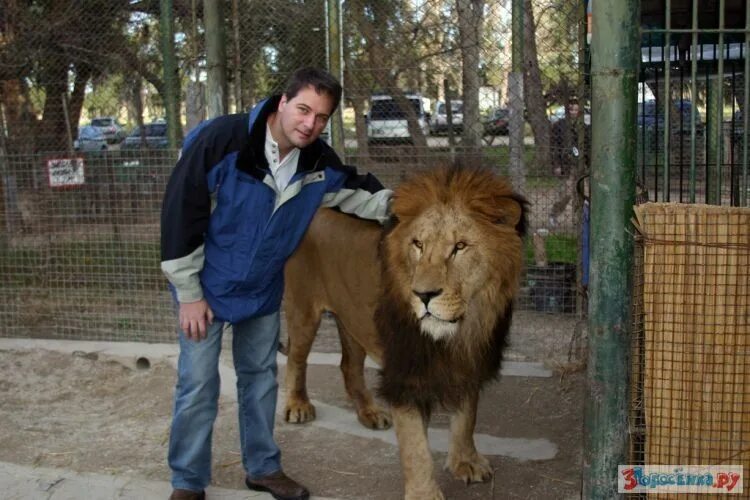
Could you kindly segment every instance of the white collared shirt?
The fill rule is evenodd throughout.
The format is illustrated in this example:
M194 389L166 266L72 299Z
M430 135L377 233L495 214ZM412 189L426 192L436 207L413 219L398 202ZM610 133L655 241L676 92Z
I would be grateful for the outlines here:
M297 169L300 152L300 148L293 148L282 160L280 157L279 146L274 140L269 126L267 125L266 129L265 150L265 156L271 172L279 192L283 192Z

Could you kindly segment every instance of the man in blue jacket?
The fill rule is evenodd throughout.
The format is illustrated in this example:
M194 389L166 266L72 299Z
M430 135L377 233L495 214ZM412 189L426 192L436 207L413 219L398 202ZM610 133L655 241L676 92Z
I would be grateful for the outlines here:
M224 116L202 123L187 136L180 157L168 183L164 199L161 226L162 267L179 305L180 351L169 452L173 488L172 499L202 499L211 476L211 439L219 395L219 361L223 325L232 324L232 353L236 372L242 460L248 488L270 492L276 499L308 499L309 491L282 472L279 449L273 438L277 394L276 357L279 336L284 264L300 241L319 206L332 206L359 217L385 221L391 194L371 175L357 175L354 168L343 165L333 150L318 138L341 99L342 87L329 73L313 68L302 68L292 75L283 94L261 101L250 113Z

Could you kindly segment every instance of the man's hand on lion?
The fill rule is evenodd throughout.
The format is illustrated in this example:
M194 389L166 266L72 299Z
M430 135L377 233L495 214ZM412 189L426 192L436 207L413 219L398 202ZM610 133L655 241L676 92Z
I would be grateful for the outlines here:
M196 302L184 303L180 303L179 308L179 317L180 327L185 334L188 340L199 341L206 338L207 330L207 326L213 322L214 315L205 299L202 299Z

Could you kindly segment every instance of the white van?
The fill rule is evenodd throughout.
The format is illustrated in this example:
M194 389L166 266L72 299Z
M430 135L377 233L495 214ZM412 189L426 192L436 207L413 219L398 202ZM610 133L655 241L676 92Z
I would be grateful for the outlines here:
M370 97L370 108L367 114L367 125L368 143L373 144L404 143L411 143L412 139L408 129L406 114L390 95L376 94ZM429 131L429 114L426 110L430 107L425 104L426 99L419 94L410 93L405 95L414 107L420 129L426 135Z
M449 129L448 125L447 108L446 103L442 101L437 101L435 111L430 120L430 132L434 135L448 133ZM451 121L453 132L460 134L463 129L463 102L457 99L451 101Z

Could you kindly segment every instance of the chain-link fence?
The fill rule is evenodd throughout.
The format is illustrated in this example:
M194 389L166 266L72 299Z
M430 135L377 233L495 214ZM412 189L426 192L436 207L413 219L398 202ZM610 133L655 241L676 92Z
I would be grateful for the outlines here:
M531 203L531 233L527 248L527 270L520 305L524 329L550 329L549 313L573 324L583 305L580 233L585 212L590 113L586 72L587 59L585 2L578 0L514 0L526 17L514 30L512 1L456 0L393 1L371 0L269 0L220 2L221 36L212 38L204 2L173 0L174 48L179 78L180 138L205 117L214 100L226 100L226 112L245 112L264 97L281 90L288 75L303 64L339 69L345 92L340 115L333 117L328 137L347 162L372 173L390 187L412 172L447 161L486 165L508 175ZM159 214L162 192L179 152L168 148L162 31L158 2L100 1L19 2L3 0L0 12L0 174L2 178L0 282L1 335L161 341L173 334L173 310L159 267ZM224 74L225 94L213 92L208 75ZM524 47L513 62L514 39ZM218 38L221 56L210 55Z

